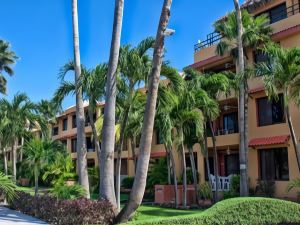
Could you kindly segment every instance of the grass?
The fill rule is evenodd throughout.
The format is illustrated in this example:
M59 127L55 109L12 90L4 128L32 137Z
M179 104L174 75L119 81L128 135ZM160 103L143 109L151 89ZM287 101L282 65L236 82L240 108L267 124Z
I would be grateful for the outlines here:
M164 208L156 206L149 206L141 205L143 206L139 207L138 211L133 221L126 223L129 224L141 224L155 220L165 220L174 217L190 216L198 214L202 212L204 210L184 210L178 209Z
M21 191L31 194L29 195L34 195L34 187L27 187L17 186L17 190L16 188L17 191ZM38 192L39 190L39 194L42 194L46 192L46 191L50 191L52 189L48 187L39 187Z
M126 202L129 198L129 194L127 193L121 193L120 197L120 201L122 202ZM91 199L95 200L99 198L98 197L99 195L95 193L92 193L91 195Z

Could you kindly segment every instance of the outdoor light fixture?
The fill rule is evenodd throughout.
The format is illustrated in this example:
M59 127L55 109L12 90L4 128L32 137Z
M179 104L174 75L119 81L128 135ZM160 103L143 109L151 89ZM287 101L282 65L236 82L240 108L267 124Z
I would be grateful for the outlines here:
M170 29L168 28L164 31L164 35L167 36L172 36L175 32L175 30L174 29Z
M229 145L226 152L228 156L229 155L231 154L231 149L230 151Z

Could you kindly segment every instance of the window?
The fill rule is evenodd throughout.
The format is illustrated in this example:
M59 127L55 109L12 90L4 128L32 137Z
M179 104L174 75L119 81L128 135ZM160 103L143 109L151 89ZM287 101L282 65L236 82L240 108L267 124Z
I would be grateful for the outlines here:
M68 118L64 118L63 121L63 129L61 130L66 131L68 128Z
M188 168L192 168L190 156L189 154L185 154L186 162L186 167ZM197 153L195 152L193 153L194 157L194 162L196 169L197 170L198 170L197 155Z
M161 134L162 133L158 131L160 130L156 130L156 143L157 145L162 144L163 144L163 138Z
M214 161L213 157L209 157L209 162L210 174L214 175L215 174L214 169ZM206 159L204 158L204 163L203 161L204 165L205 175L205 180L207 181L209 180L208 175L207 167L206 165L206 161L205 161Z
M95 160L93 159L87 159L87 166L88 168L92 168L95 167Z
M271 149L259 150L260 156L260 176L262 180L289 180L289 172L288 157L288 153L287 148L277 148L275 149Z
M264 12L257 15L258 16L263 15L261 14L266 14L269 19L269 24L275 23L286 18L287 18L287 10L286 3L283 3L268 10Z
M239 154L231 154L229 155L225 155L225 176L227 176L235 174L235 175L240 173L239 168Z
M71 140L71 151L72 153L76 153L77 149L77 139L75 138Z
M72 128L76 128L77 126L76 119L76 115L75 113L72 117Z
M95 151L94 142L91 137L86 137L86 143L87 151L90 152L94 152Z
M258 50L254 51L254 61L256 64L261 63L267 63L269 62L269 58L268 55L261 50Z
M238 113L236 112L232 113L226 114L223 116L223 126L225 134L230 134L239 132L238 131Z
M61 144L62 143L64 147L67 147L67 140L61 140Z
M263 126L281 123L285 123L284 112L283 95L281 94L280 93L278 101L274 100L270 100L266 97L261 98L257 99L258 115L258 124L259 126Z
M58 135L58 129L59 131L58 127L53 127L52 132L53 137L54 136Z

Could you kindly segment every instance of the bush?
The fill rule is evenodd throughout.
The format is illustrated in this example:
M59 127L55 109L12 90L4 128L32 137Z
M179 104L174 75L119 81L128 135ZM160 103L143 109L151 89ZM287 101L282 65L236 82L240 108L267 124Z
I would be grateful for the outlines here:
M114 219L114 215L111 204L107 201L101 200L90 200L83 198L75 200L58 200L57 198L46 195L34 197L26 193L22 192L18 192L18 199L14 200L9 204L11 208L22 212L29 215L34 216L43 220L51 224L64 225L71 225L94 224L101 224L103 225L112 224Z
M230 190L225 192L224 193L223 198L224 196L224 199L234 198L239 196L240 194L240 177L239 175L236 175L232 176L230 183Z
M70 186L60 185L56 185L53 190L51 190L52 195L60 199L77 199L85 196L86 193L83 187L77 184L76 185Z
M122 180L122 185L121 186L126 189L131 189L133 185L134 179L134 177L127 177Z
M211 188L209 184L209 183L206 182L206 183L201 184L199 190L199 194L201 199L206 199L204 200L211 199L212 199L212 193Z
M299 204L282 200L266 198L251 198L235 198L222 201L218 203L209 209L198 214L174 217L164 220L154 220L150 222L143 221L142 224L147 225L174 225L178 224L201 225L253 225L290 224L300 224L300 206Z
M273 181L269 181L259 180L258 179L257 184L255 191L255 195L263 197L274 197L275 189L275 182Z

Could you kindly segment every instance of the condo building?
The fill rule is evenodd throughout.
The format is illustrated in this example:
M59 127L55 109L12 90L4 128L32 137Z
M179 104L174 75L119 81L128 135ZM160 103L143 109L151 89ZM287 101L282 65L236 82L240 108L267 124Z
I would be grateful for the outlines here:
M248 81L249 89L248 121L249 137L249 145L248 170L250 187L254 188L259 180L273 180L275 184L275 197L297 199L297 190L285 192L289 181L300 177L294 148L290 137L290 133L284 113L282 95L279 95L279 101L269 101L266 95L261 77L257 77ZM234 96L220 98L219 102L221 114L218 119L214 121L214 130L218 155L218 162L219 174L223 180L221 189L226 190L226 185L231 175L239 173L239 135L238 112L238 98ZM273 28L272 40L286 48L300 46L300 17L299 0L253 0L245 3L242 7L247 10L254 16L267 14L269 18L269 26ZM217 33L207 34L207 39L194 45L194 62L190 67L202 72L219 72L228 70L235 71L235 64L230 56L219 56L216 52L217 43L224 37ZM75 106L68 109L58 116L57 123L52 128L53 139L62 141L67 147L75 163L76 160L76 119ZM122 166L121 173L122 177L134 176L134 161L130 141L126 140L122 154ZM98 164L97 154L94 149L91 126L86 119L86 127L87 165L92 167ZM199 145L194 145L194 156L199 176L199 180L202 184L207 178L205 166L205 159L202 154ZM166 157L166 151L160 139L159 132L155 130L152 143L151 159ZM290 108L292 119L299 142L300 132L300 110L291 103ZM247 50L248 62L255 63L265 61L266 57L261 51ZM174 149L177 176L181 177L182 166L180 154ZM214 174L212 140L210 136L208 140L210 168L211 174ZM94 116L99 117L103 112L104 104L99 104ZM134 152L138 155L138 146L135 146ZM186 162L189 167L189 158L187 153Z

